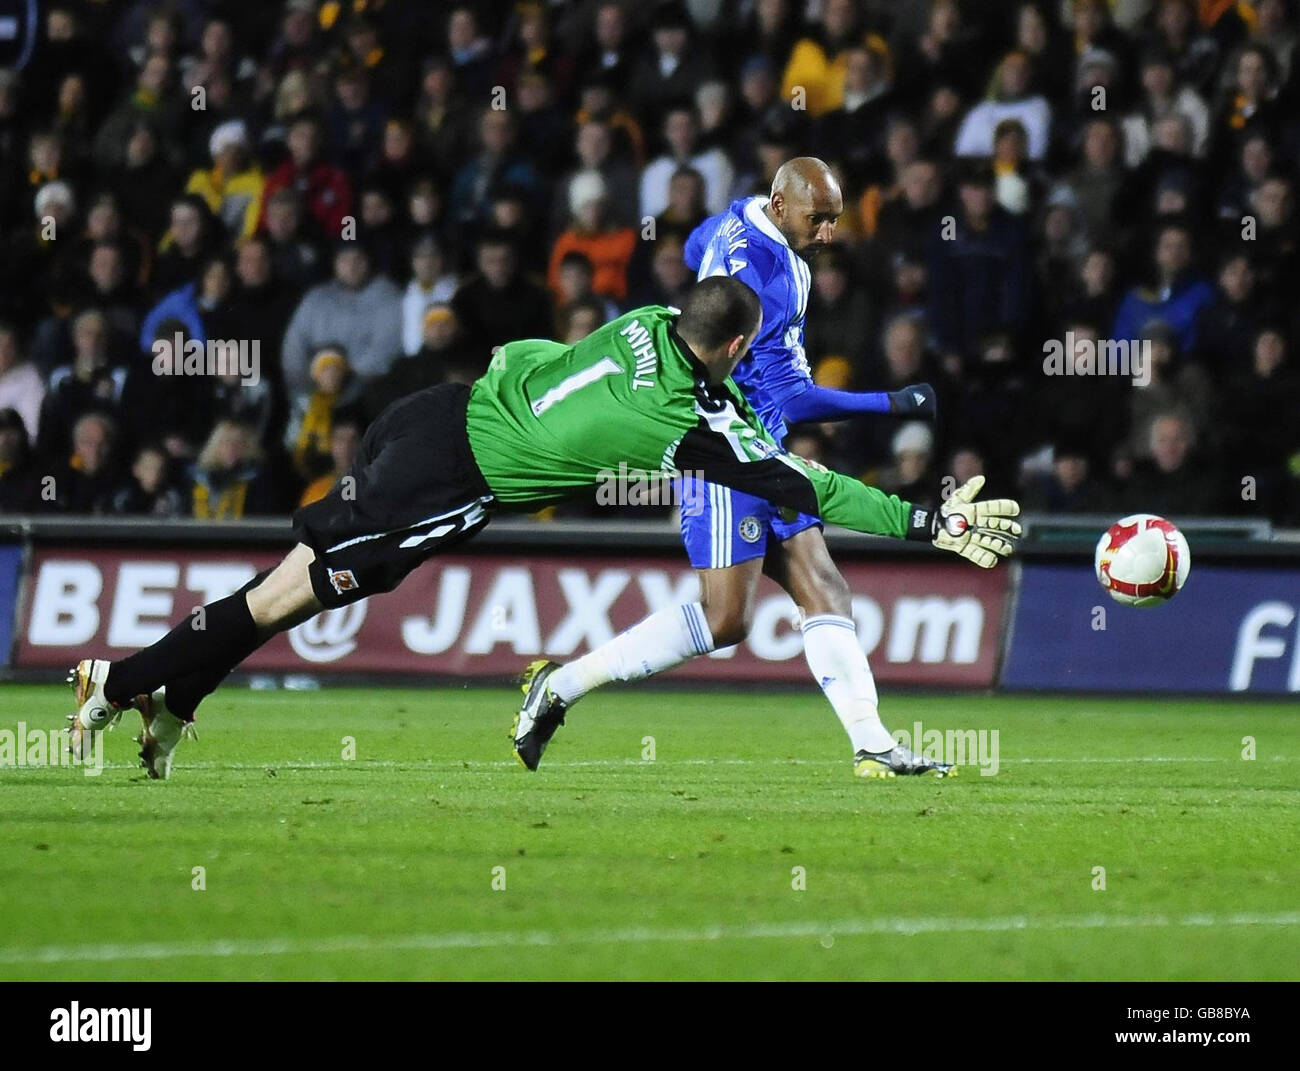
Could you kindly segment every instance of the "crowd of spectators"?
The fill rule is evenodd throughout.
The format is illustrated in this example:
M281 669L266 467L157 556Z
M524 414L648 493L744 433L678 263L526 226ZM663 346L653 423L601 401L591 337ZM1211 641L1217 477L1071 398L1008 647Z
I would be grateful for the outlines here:
M875 391L927 380L938 388L941 418L933 427L881 417L793 429L792 448L913 500L934 502L946 478L986 471L993 489L1046 512L1240 513L1300 525L1300 300L1296 185L1300 155L1300 23L1294 0L482 0L465 4L404 0L52 0L41 5L32 48L5 53L0 69L0 512L64 511L219 519L282 514L325 493L350 463L367 423L392 399L435 382L476 379L499 344L524 336L576 340L629 307L677 301L694 280L682 253L690 229L737 197L766 193L776 168L792 155L817 155L833 166L845 195L834 246L813 259L805 349L819 383ZM1046 343L1076 347L1131 340L1152 357L1145 375L1046 374ZM229 351L221 374L206 361Z

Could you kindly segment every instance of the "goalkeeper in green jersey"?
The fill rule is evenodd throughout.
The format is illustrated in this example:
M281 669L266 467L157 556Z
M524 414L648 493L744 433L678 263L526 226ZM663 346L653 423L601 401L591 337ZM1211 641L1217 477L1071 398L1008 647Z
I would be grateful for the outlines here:
M407 396L387 408L367 430L354 465L325 498L299 510L292 518L297 544L282 561L235 593L204 607L205 629L195 630L188 618L156 643L118 661L85 658L72 673L77 710L70 716L70 746L78 752L129 708L142 717L141 759L151 778L169 777L175 748L193 721L198 704L266 640L321 611L390 590L428 557L473 537L499 509L529 511L595 485L612 470L635 478L649 472L689 472L859 531L929 541L991 568L1019 533L1014 502L978 502L958 491L939 511L928 511L785 453L771 439L728 377L762 326L759 299L743 282L717 276L696 284L680 311L654 306L631 311L571 347L538 339L509 343L496 353L486 374L471 387L446 383Z

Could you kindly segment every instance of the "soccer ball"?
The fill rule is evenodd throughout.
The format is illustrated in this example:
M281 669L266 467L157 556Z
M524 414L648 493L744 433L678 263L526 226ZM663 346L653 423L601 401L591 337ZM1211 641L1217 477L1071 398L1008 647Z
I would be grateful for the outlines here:
M1117 602L1136 607L1152 607L1170 599L1185 585L1190 569L1190 552L1186 539L1170 521L1151 514L1135 514L1119 520L1103 534L1096 547L1094 561L1098 581Z

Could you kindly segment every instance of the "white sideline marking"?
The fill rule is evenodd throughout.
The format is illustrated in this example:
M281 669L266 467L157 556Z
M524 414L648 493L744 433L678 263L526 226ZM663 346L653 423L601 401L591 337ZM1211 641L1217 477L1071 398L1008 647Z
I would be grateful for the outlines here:
M432 933L388 936L356 935L304 939L222 940L182 943L108 944L0 949L0 964L122 961L186 958L221 958L366 952L608 944L630 944L878 935L883 934L908 936L926 933L995 932L1132 928L1156 928L1300 925L1300 911L1265 914L1154 916L1117 916L1095 915L1055 918L1037 918L1022 916L979 918L889 918L759 924L744 926L715 925L696 929L631 928L568 933L542 932L509 933L471 932Z

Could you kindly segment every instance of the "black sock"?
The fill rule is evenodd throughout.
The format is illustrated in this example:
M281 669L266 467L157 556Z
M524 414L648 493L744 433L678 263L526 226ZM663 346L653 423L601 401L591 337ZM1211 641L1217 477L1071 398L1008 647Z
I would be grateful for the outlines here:
M261 646L263 641L259 639L251 645L250 649L229 666L212 666L166 682L166 706L169 711L183 720L194 721L196 708L203 699L214 691L237 665Z
M188 618L155 643L122 660L113 662L105 684L105 696L119 706L128 704L138 695L151 693L164 684L200 673L208 680L220 671L211 685L199 698L214 689L227 674L269 637L259 637L245 597L246 593L268 575L269 570L259 574L237 592L204 607L203 629L194 628L194 619Z

